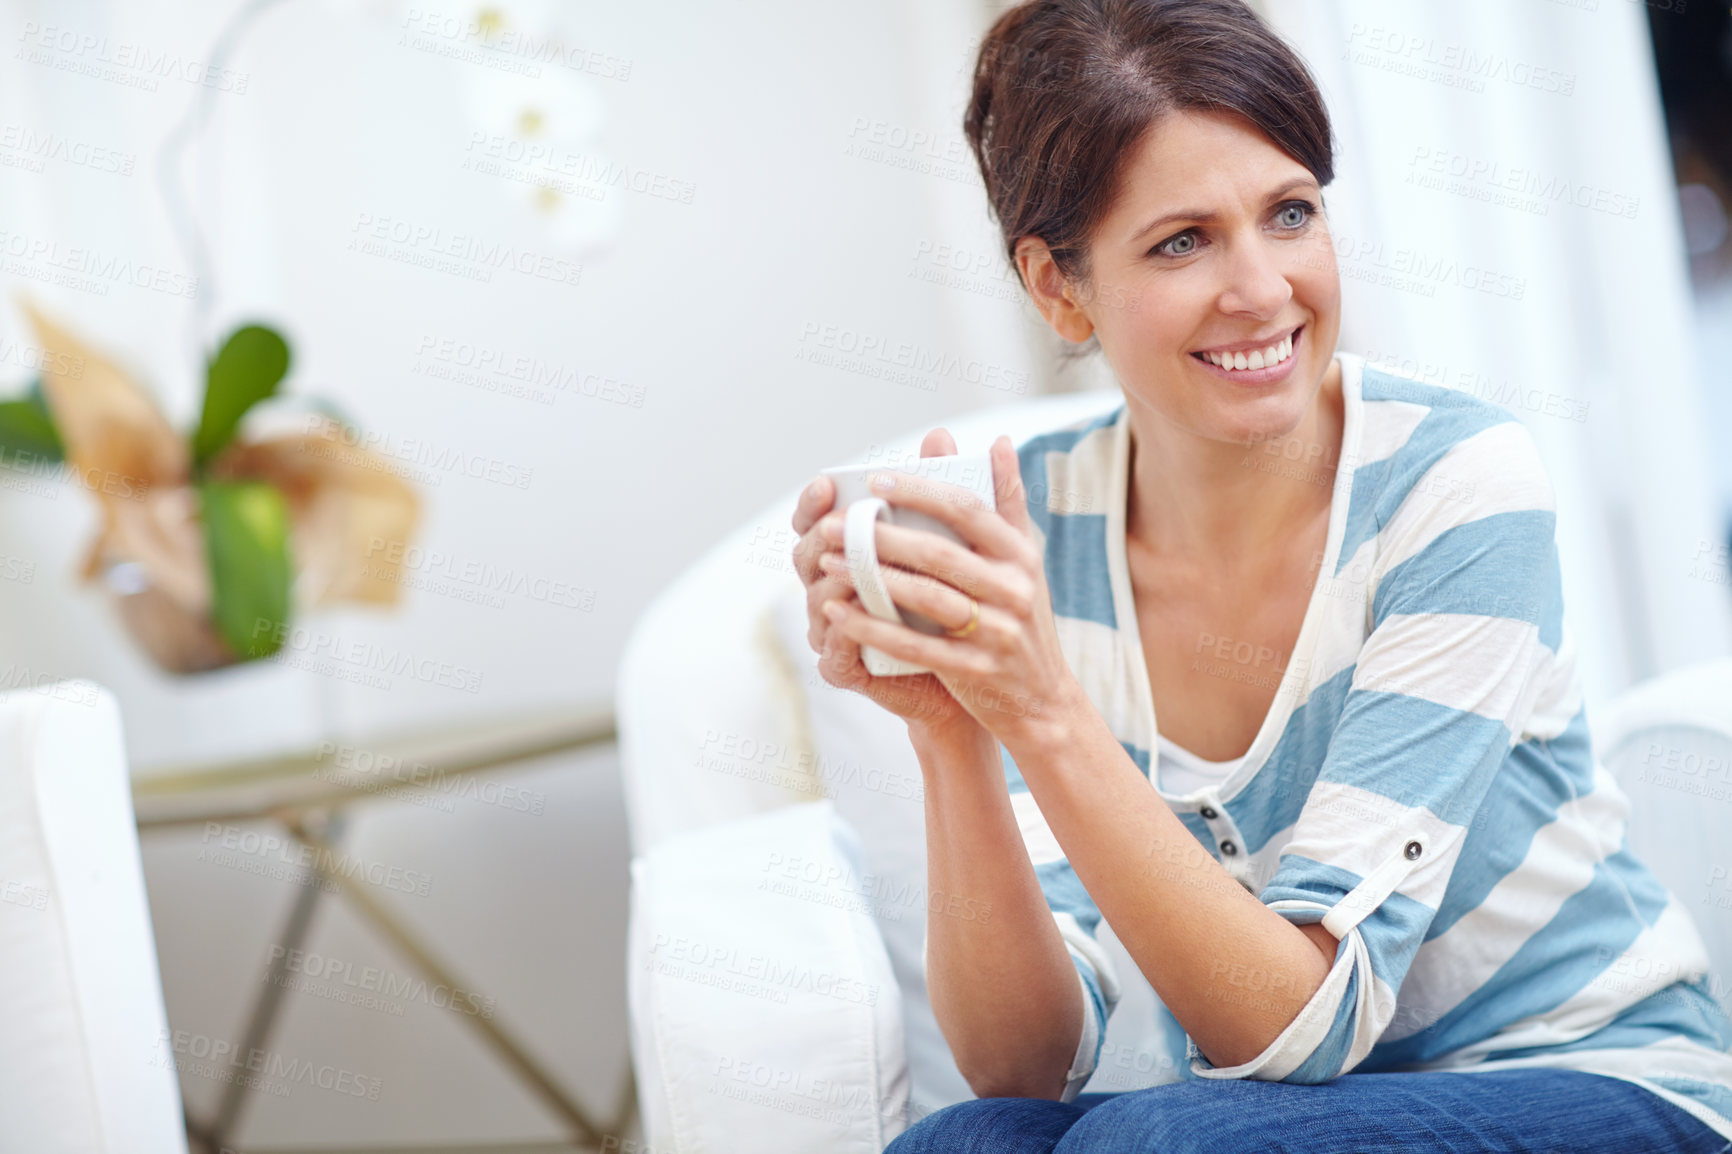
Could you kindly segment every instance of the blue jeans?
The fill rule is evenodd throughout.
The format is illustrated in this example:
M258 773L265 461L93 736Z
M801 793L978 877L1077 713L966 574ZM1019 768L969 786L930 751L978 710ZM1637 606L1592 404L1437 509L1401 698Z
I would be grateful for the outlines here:
M1033 1098L990 1098L965 1101L932 1113L891 1143L884 1154L1074 1154L1087 1151L1108 1154L1391 1154L1434 1151L1443 1154L1709 1154L1732 1150L1732 1144L1689 1114L1639 1086L1614 1078L1572 1070L1519 1069L1478 1073L1350 1073L1316 1086L1252 1080L1193 1080L1117 1094L1083 1094L1072 1104Z

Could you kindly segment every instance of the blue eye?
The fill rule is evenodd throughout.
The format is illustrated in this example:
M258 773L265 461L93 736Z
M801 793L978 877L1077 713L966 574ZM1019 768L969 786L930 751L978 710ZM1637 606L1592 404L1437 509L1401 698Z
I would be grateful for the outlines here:
M1156 246L1154 252L1172 256L1181 256L1188 255L1196 249L1196 238L1193 232L1186 231ZM1180 242L1189 242L1182 246Z
M1277 211L1276 220L1279 227L1291 232L1296 232L1308 225L1318 210L1316 205L1306 200L1293 200L1282 205ZM1197 251L1200 241L1195 229L1189 229L1153 246L1149 255L1174 258L1188 256Z

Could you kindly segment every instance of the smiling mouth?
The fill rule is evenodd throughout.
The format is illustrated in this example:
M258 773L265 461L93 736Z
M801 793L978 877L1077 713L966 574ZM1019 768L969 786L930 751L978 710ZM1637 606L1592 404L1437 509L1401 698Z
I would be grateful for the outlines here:
M1282 340L1262 349L1244 352L1222 354L1199 352L1191 353L1193 357L1229 372L1255 371L1278 367L1292 359L1295 341L1303 329L1303 324Z

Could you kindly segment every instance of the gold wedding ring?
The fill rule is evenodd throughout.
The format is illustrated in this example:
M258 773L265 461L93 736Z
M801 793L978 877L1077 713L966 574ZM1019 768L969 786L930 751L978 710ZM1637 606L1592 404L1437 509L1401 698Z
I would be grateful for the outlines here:
M946 629L946 636L952 639L962 639L967 637L977 628L980 617L980 603L970 596L971 610L971 616L968 622L963 626L951 629Z

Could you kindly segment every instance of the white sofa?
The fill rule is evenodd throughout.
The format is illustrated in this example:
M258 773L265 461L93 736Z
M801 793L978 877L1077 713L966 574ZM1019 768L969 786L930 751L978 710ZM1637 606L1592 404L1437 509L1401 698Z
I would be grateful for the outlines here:
M186 1154L179 1082L174 1069L134 821L119 710L112 694L88 681L69 681L0 693L0 1151L36 1154Z
M1710 954L1712 990L1721 1003L1732 1011L1732 659L1720 659L1652 678L1628 690L1599 718L1589 717L1597 756L1617 778L1632 803L1626 836L1633 851L1692 913Z
M926 998L920 958L926 916L920 773L901 722L862 697L824 684L807 643L803 592L792 570L794 488L695 562L644 614L628 643L617 681L621 757L633 849L628 975L634 1060L648 1149L660 1154L756 1149L779 1152L878 1152L914 1118L972 1095L955 1068ZM1600 755L1633 796L1632 843L1697 915L1720 975L1732 975L1732 916L1706 888L1710 846L1732 843L1732 800L1708 801L1646 771L1665 762L1717 765L1726 800L1732 798L1732 660L1674 675L1635 692L1593 723ZM1124 985L1089 1092L1133 1089L1175 1079L1173 1022L1106 925L1100 935ZM1040 399L947 422L962 452L982 450L1001 432L1017 440L1117 406L1121 394L1115 390ZM917 453L920 428L862 455L862 463ZM1732 883L1720 880L1727 907L1732 907Z

